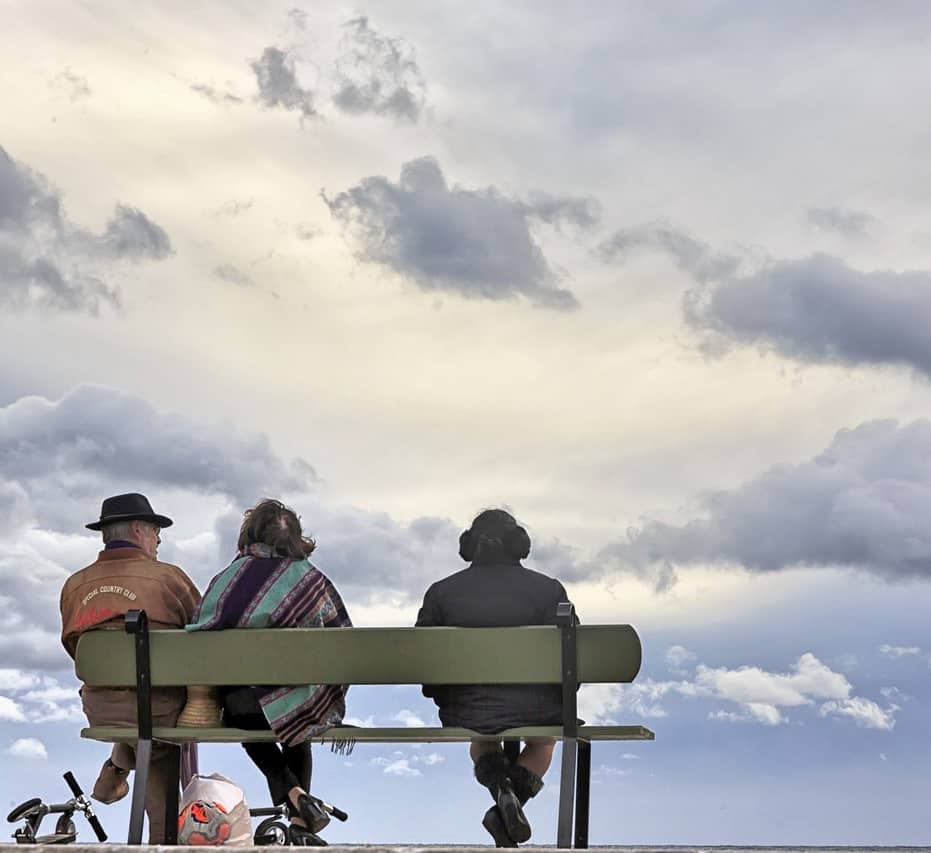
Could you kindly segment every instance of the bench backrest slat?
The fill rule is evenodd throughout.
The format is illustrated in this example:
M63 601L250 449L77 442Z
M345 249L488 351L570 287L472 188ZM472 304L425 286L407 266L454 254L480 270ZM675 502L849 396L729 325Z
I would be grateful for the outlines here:
M199 685L287 685L316 683L376 684L560 683L561 677L559 628L552 626L468 629L446 628L242 629L212 632L151 631L152 686ZM577 628L579 681L591 683L632 682L641 665L641 645L635 630L630 625L584 625ZM90 686L133 687L136 678L133 638L120 630L101 630L84 633L78 642L76 663L77 677Z

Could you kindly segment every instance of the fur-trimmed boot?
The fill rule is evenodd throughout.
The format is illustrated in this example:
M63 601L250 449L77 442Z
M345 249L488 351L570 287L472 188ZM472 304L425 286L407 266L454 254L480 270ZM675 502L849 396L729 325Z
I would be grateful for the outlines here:
M499 819L505 830L505 834L513 843L523 843L530 838L531 830L522 809L509 774L513 766L502 752L482 754L475 763L475 776L478 782L488 788L497 806L490 811L498 813ZM504 847L503 838L485 823L489 816L487 812L483 824L495 839L496 845Z

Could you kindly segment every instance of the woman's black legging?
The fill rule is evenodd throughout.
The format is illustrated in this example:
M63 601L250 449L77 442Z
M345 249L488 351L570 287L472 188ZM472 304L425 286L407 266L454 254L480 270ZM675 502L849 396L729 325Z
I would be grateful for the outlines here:
M291 788L298 787L310 792L312 767L311 744L307 742L296 746L289 746L273 743L242 743L243 747L253 762L266 777L273 804L278 805L284 803ZM254 730L269 729L269 725L254 690L250 686L226 689L222 694L226 724L231 727Z

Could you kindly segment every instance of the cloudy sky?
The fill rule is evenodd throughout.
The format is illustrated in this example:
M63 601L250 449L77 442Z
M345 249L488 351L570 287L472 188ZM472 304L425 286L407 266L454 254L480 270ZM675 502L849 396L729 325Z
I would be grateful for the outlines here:
M585 622L632 622L644 641L644 669L634 686L583 689L585 719L652 726L656 742L595 746L592 843L928 844L931 561L931 118L931 7L924 3L693 2L463 3L139 3L0 0L0 601L0 804L63 796L67 768L89 789L106 748L76 739L82 720L69 661L58 643L57 595L65 576L93 560L99 544L85 528L105 495L139 489L175 521L160 552L204 585L229 559L242 510L266 494L293 504L318 542L317 562L341 590L357 625L410 624L427 584L459 567L456 535L482 507L508 505L534 537L529 565L563 578ZM487 842L479 821L487 805L461 746L364 747L348 758L316 751L315 789L353 815L325 833L331 842ZM435 710L413 687L350 690L350 717L379 724L432 724ZM239 748L204 748L201 767L228 773L259 806L268 794ZM554 842L558 772L528 809L537 842ZM125 833L125 803L100 813L116 840Z

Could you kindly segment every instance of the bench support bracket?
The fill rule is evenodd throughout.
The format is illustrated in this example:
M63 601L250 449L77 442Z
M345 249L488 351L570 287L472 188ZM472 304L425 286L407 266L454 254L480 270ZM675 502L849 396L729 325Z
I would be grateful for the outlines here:
M569 602L562 602L557 605L557 622L561 634L563 738L557 837L557 848L572 848L573 811L577 767L578 735L577 704L576 695L578 684L576 629L576 619L573 605Z
M141 845L144 813L152 747L151 680L148 625L145 610L130 610L125 617L125 631L135 637L136 686L137 698L137 722L138 740L136 746L136 763L135 778L133 783L130 822L127 843L131 845Z

